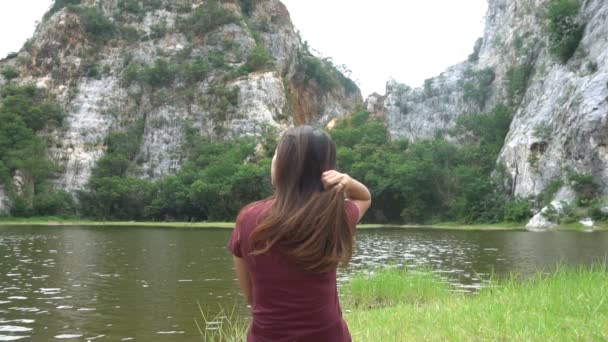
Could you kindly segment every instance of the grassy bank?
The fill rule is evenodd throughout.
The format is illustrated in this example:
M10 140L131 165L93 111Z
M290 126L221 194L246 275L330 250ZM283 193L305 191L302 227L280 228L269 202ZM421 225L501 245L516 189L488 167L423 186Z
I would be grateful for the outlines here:
M21 225L42 226L123 226L146 227L163 227L186 228L233 228L235 223L229 222L157 222L149 221L145 222L139 221L98 221L72 218L50 217L34 217L32 218L0 218L0 226L17 226Z
M491 288L485 288L476 294L466 294L451 291L451 287L430 271L409 272L396 269L385 269L370 275L357 275L341 289L341 300L344 316L354 341L604 341L608 339L608 270L604 264L586 268L559 268L553 273L548 275L541 273L523 280L515 277L495 282ZM244 341L250 319L221 314L212 319L204 319L196 324L207 341Z
M347 313L345 317L355 341L555 341L575 340L580 341L602 341L608 339L608 272L605 266L595 266L590 268L568 269L562 268L549 275L539 274L524 281L514 278L496 283L495 287L486 289L475 295L448 292L449 286L430 273L412 274L396 270L384 270L372 276L357 276L344 289L343 307Z
M52 226L68 226L72 225L89 226L136 226L188 228L234 228L234 222L165 222L143 221L98 221L74 218L50 217L17 218L11 217L0 217L0 226L17 225ZM523 223L506 223L484 224L462 224L454 222L446 222L437 224L421 225L408 224L406 225L390 224L359 224L357 229L374 229L385 228L414 229L427 228L449 230L525 230ZM579 223L572 223L558 226L554 230L567 230L582 231L590 229ZM593 230L608 230L608 222L597 222Z

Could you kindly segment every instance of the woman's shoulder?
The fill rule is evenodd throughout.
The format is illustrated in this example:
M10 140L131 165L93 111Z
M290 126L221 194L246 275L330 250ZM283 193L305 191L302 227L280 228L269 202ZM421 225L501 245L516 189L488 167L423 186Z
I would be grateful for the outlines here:
M241 219L244 220L253 215L256 216L263 210L271 205L274 199L273 197L268 198L253 202L248 204L242 208L239 212L237 220Z

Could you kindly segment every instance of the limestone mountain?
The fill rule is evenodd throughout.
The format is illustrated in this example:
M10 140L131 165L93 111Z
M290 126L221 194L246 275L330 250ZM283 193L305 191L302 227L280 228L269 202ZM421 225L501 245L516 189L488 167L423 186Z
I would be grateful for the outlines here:
M177 172L187 156L183 151L187 131L217 139L258 134L268 127L280 128L296 123L312 123L324 125L334 118L350 112L363 102L358 87L328 60L313 56L294 28L286 7L277 0L56 0L22 48L0 60L0 87L9 84L23 85L32 84L54 95L66 114L65 123L60 127L49 128L43 133L51 137L47 154L62 167L55 182L59 187L73 193L85 186L97 161L106 153L108 134L138 127L141 141L136 153L137 167L131 173L139 178L157 179ZM24 188L27 178L15 175L16 186Z
M441 136L453 137L448 133L455 125L459 117L475 113L488 113L499 104L508 106L513 111L513 119L502 150L497 161L497 169L502 170L507 194L511 196L530 199L547 193L555 199L543 212L571 204L575 199L571 174L587 175L603 195L608 195L608 12L608 2L601 0L489 0L485 31L468 60L449 68L439 76L427 80L423 87L414 89L394 81L387 83L385 96L374 94L367 99L367 109L385 117L392 138L406 138L413 141ZM530 223L530 227L545 227L553 224L539 213Z

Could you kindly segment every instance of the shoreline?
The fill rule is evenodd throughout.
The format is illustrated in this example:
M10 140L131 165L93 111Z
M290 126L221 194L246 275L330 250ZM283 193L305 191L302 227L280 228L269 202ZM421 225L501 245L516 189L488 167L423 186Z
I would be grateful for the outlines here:
M501 279L495 278L474 294L455 291L451 284L430 269L382 268L371 274L360 273L354 276L340 290L340 301L349 330L354 341L466 341L474 340L504 341L603 340L608 336L608 289L605 285L608 280L608 270L605 263L576 267L556 264L556 269L547 274L540 270L522 279L517 273ZM251 322L250 316L236 317L224 312L228 320L208 319L202 316L203 326L216 321L217 330L199 330L204 340L244 341Z
M608 276L606 264L597 264L587 267L559 267L548 275L540 272L524 279L513 276L491 282L492 286L482 289L475 295L451 292L450 286L431 272L416 273L392 269L381 270L372 275L361 275L354 277L346 287L347 293L343 296L345 308L352 309L344 315L355 340L384 341L400 335L400 340L453 340L457 341L480 340L550 341L555 340L602 340L608 336L608 305L605 301L608 291L605 286Z
M39 226L43 227L68 226L98 226L121 227L153 227L176 228L217 228L230 229L234 227L235 222L164 222L142 221L99 221L72 219L65 219L54 217L47 218L26 218L22 219L8 218L0 218L0 227L13 226ZM357 229L367 230L382 229L422 229L445 230L470 231L528 231L522 224L514 223L474 224L460 224L453 222L445 222L441 223L424 225L412 224L358 224ZM579 223L561 224L556 227L540 231L604 231L608 230L608 223L599 222L594 227L587 227Z

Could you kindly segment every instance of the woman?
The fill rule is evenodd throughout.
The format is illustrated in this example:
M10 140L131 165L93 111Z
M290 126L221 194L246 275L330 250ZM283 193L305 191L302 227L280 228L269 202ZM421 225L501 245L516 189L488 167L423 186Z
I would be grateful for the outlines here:
M267 199L250 204L240 211L228 247L234 255L234 263L240 286L248 303L252 305L253 320L248 332L247 341L350 341L351 337L342 316L336 285L336 270L339 263L347 265L352 255L354 244L355 226L370 206L371 196L366 187L346 174L335 171L336 165L336 146L326 132L309 126L299 126L285 132L275 152L272 162L271 173L274 195Z

